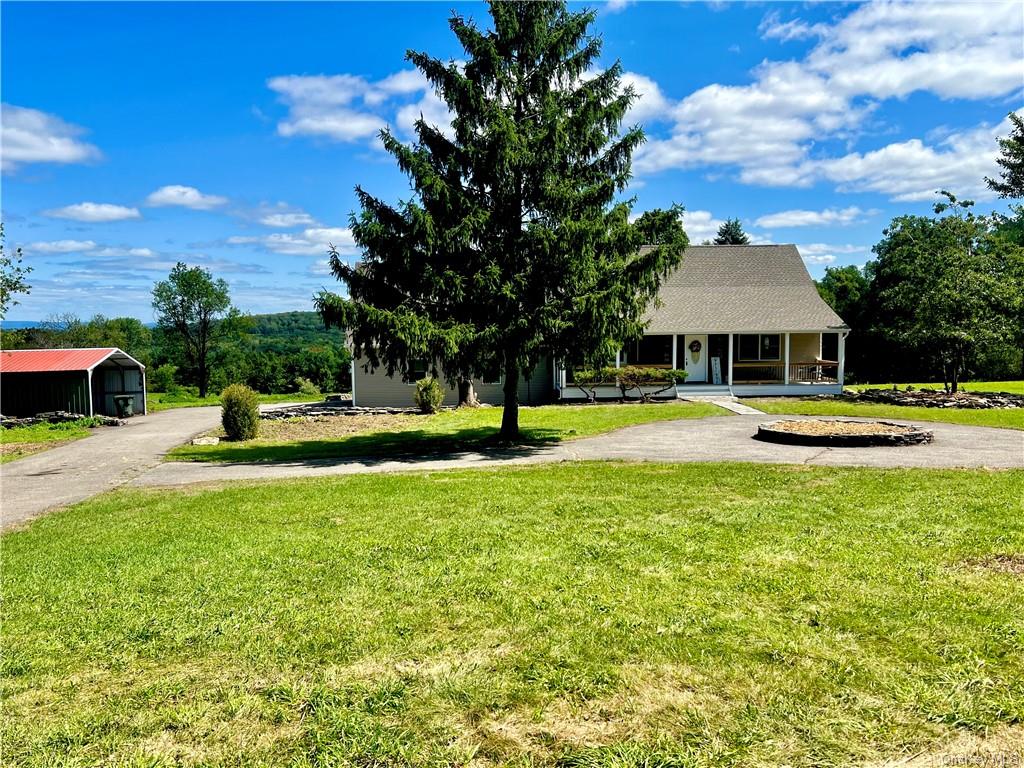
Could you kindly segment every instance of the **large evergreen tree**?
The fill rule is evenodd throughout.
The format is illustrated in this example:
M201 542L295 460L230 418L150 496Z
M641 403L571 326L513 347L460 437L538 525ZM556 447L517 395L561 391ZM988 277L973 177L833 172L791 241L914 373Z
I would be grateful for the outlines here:
M740 220L737 218L732 218L726 220L719 228L716 236L713 241L713 244L720 245L745 245L749 244L749 237L743 230Z
M1015 113L1010 113L1009 118L1011 122L1011 132L1008 137L997 139L1000 149L1000 155L997 159L997 163L1002 168L999 181L986 177L986 182L990 189L998 193L1001 198L1024 198L1024 119Z
M452 113L451 131L419 120L411 147L383 130L382 143L411 181L415 198L394 208L357 187L362 212L351 220L354 237L364 256L353 268L331 253L332 271L348 286L348 298L325 292L316 301L326 323L348 329L355 352L369 368L383 367L388 374L406 375L411 360L424 358L453 385L498 369L503 376L504 398L501 438L518 437L518 382L546 356L585 362L607 361L622 342L643 333L643 310L656 293L662 275L679 263L686 241L678 211L650 213L631 224L629 202L615 202L630 180L631 155L644 139L641 128L619 129L635 94L622 86L620 64L595 72L601 41L587 33L595 12L569 13L564 2L491 2L489 8L493 29L484 30L456 13L449 24L465 51L465 64L443 61L412 51L406 55L436 89Z

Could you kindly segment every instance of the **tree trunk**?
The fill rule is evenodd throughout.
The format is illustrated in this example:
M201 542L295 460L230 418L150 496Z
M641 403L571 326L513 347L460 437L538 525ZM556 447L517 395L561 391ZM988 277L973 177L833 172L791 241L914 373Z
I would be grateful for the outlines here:
M458 381L458 394L459 398L458 407L478 407L480 402L476 395L472 380L468 379Z
M207 396L209 375L204 361L198 365L199 391L199 396L204 399Z
M518 389L519 369L517 364L507 358L504 374L505 378L503 387L504 395L504 401L502 419L499 438L504 441L515 441L519 439Z

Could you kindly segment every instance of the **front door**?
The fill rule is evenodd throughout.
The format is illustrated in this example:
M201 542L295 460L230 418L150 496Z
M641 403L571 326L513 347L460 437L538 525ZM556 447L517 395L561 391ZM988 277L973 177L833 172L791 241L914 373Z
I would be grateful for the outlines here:
M683 352L684 356L684 368L687 374L686 383L702 383L708 381L708 335L693 335L687 334L684 338Z

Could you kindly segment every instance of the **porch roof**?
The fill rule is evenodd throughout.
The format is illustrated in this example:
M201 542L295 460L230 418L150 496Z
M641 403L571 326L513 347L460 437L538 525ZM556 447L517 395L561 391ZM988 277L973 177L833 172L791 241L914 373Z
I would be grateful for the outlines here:
M795 245L748 245L744 246L693 246L686 249L681 266L666 277L659 292L660 306L652 306L648 313L648 333L710 332L715 333L759 332L815 332L849 329L843 321L820 296Z

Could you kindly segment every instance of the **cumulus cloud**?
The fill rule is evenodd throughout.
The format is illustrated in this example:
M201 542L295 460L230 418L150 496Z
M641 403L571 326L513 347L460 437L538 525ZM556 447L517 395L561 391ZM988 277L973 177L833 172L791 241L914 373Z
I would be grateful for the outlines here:
M994 172L995 145L978 140L989 126L977 126L932 147L917 139L840 157L829 157L826 142L854 141L882 102L924 91L940 98L989 99L1019 95L1024 77L1024 59L1020 55L1024 18L1017 3L985 5L985 14L972 5L884 2L861 5L832 24L807 24L798 19L785 21L773 10L760 26L763 37L784 41L816 38L814 47L801 60L764 62L753 70L751 83L743 85L710 84L668 107L674 121L669 135L649 142L637 154L635 168L641 173L709 166L736 167L741 182L760 185L805 187L823 179L840 182L844 188L876 191L901 199L920 199L928 186L971 187L971 194L982 196L981 178ZM899 179L909 157L938 163L906 182ZM885 161L897 161L901 171L885 174Z
M88 240L81 240L66 239L54 241L38 242L31 243L24 248L28 253L61 254L88 251L95 249L97 245L94 241Z
M443 120L442 126L448 124L447 109L441 110L438 105L444 106L423 76L416 70L403 70L376 81L349 74L325 75L288 75L271 78L266 83L288 108L288 114L276 127L281 136L318 136L341 142L355 142L370 139L389 123L396 122L408 132L421 110L425 117Z
M22 166L33 163L46 163L69 164L86 162L101 157L100 149L78 138L85 132L82 128L65 122L57 116L37 110L4 103L0 107L0 168L6 173L12 173Z
M210 210L228 203L227 197L205 194L194 187L179 185L166 185L152 192L146 199L146 205L153 207L178 206L198 210Z
M809 243L797 245L798 249L806 264L825 265L836 263L837 255L869 253L871 248L867 246L848 244Z
M829 208L819 211L796 209L779 212L762 216L755 220L755 224L760 227L775 228L810 226L844 225L853 223L861 219L867 213L855 206L841 209Z
M719 228L726 222L722 219L715 218L710 211L700 210L685 211L683 215L683 225L691 244L699 244L705 240L713 239L717 234Z
M68 219L82 222L99 223L124 220L141 219L141 214L137 208L105 203L84 202L55 209L44 211L44 215L54 218Z
M286 213L272 213L264 215L258 220L265 226L276 228L291 228L299 226L316 224L315 220L310 214L303 212L290 212Z
M225 242L230 245L258 245L270 252L285 255L325 255L333 244L341 253L355 253L357 247L350 229L338 227L311 227L305 229L300 233L275 233L263 236L231 236Z

